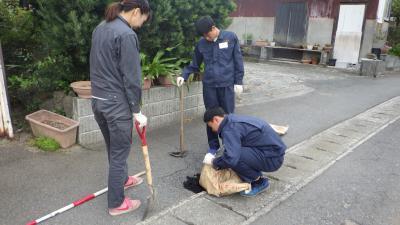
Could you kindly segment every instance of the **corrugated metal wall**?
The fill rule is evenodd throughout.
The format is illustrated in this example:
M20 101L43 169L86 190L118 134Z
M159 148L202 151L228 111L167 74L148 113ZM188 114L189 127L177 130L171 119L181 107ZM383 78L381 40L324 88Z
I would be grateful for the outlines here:
M298 47L304 44L306 40L308 24L308 8L306 2L293 2L289 3L284 3L279 6L277 12L275 25L274 36L274 41L283 46Z

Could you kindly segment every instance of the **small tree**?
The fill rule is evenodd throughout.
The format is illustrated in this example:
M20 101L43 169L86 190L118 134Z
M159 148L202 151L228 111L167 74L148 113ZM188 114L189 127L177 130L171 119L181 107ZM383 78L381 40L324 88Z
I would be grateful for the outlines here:
M391 16L396 18L396 28L399 25L400 21L400 0L394 0L392 1Z
M195 42L200 38L196 35L194 24L196 20L203 16L209 15L214 19L217 26L222 29L227 27L230 23L229 14L235 10L236 6L232 0L204 0L200 1L196 0L152 0L150 3L154 13L152 21L141 30L139 35L143 49L148 55L153 56L157 53L158 50L173 46L177 46L171 54L177 58L182 58L189 57L192 53Z
M110 1L106 0L37 0L38 7L37 12L41 22L41 37L46 46L49 56L57 56L62 55L70 59L73 66L71 69L72 74L68 74L69 81L73 81L83 79L88 79L89 73L88 61L91 43L91 35L94 28L103 18L105 8Z
M0 38L3 47L3 51L7 74L18 74L24 72L27 68L37 57L38 51L35 50L40 48L40 42L38 37L37 28L38 22L34 16L32 11L23 9L19 7L19 0L6 0L4 1L0 1Z

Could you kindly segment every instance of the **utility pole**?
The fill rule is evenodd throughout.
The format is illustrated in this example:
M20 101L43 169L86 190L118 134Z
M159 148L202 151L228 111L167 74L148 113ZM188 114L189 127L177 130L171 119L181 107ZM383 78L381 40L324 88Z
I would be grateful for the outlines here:
M8 97L7 93L6 82L5 68L4 63L1 42L0 43L0 136L8 136L9 138L13 138L14 136L13 130L10 113L8 101Z

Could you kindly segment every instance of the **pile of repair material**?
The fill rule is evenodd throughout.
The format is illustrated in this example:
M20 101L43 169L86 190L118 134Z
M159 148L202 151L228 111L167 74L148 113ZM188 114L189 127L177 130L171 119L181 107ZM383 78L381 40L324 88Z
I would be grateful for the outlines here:
M195 193L199 193L205 190L200 186L199 182L200 176L199 172L197 175L196 173L193 177L187 176L185 181L183 183L184 188L190 191Z

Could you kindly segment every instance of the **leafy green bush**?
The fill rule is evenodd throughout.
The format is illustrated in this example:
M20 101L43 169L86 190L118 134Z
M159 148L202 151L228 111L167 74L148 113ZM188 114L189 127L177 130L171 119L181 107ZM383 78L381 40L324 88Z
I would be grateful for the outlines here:
M53 91L58 90L69 90L70 77L68 77L71 64L70 59L60 55L60 56L52 58L53 57L46 57L42 60L35 63L24 73L16 75L12 75L8 77L8 84L10 96L14 101L16 103L20 103L26 106L26 110L30 112L38 109L40 102L50 97ZM60 78L55 79L56 75Z
M171 57L180 58L189 58L193 53L194 45L198 37L195 31L194 22L201 17L207 15L211 16L215 21L216 25L220 28L225 28L232 22L228 15L235 10L236 6L233 0L228 0L151 0L150 3L151 7L154 11L153 19L140 30L139 31L139 36L141 43L142 49L148 56L155 56L159 49L165 49L170 46L178 46L171 56Z
M400 43L398 43L389 50L389 54L392 55L399 56L400 58Z
M0 0L0 39L2 43L9 85L12 106L19 106L23 105L28 112L37 109L40 103L55 90L69 90L68 83L79 80L87 80L89 76L89 58L92 31L103 19L105 7L113 0L27 0L34 5L35 10L26 10L19 7L19 0ZM141 43L141 50L145 55L145 66L148 62L150 67L146 68L153 77L162 74L169 74L185 64L192 54L195 43L199 37L195 34L194 22L202 16L209 15L213 17L218 27L225 28L230 22L229 15L235 8L234 0L149 0L153 11L153 19L138 32ZM176 46L173 51L158 51L162 49L166 49L170 46Z
M34 146L35 146L44 151L54 152L60 148L60 144L55 140L51 138L42 136L40 137L35 138L34 142Z
M45 45L47 50L51 56L62 55L69 57L72 63L69 69L72 73L67 76L72 76L71 81L82 80L87 80L89 76L89 61L88 61L91 43L91 34L96 25L102 20L106 6L111 0L37 0L38 5L37 14L40 21L40 32L42 40Z
M396 27L389 27L388 35L387 39L388 43L392 46L397 45L395 44L400 43L400 28Z
M181 66L189 61L189 59L179 59L171 57L165 57L166 53L172 52L176 47L172 47L165 50L159 50L151 61L147 55L143 53L140 53L142 70L142 78L155 79L161 76L173 76L180 72Z
M38 23L32 11L24 10L18 6L19 2L18 0L5 0L0 2L0 40L2 45L3 53L7 74L18 74L26 71L30 64L39 57L39 50L41 49L39 36L38 33Z

